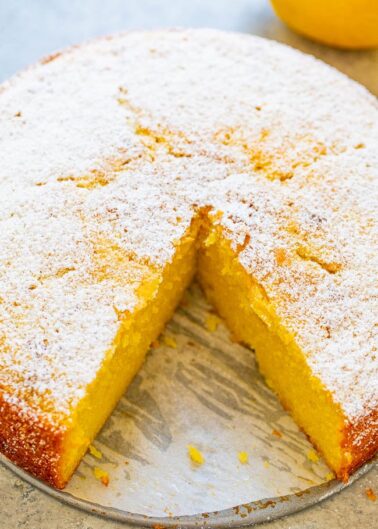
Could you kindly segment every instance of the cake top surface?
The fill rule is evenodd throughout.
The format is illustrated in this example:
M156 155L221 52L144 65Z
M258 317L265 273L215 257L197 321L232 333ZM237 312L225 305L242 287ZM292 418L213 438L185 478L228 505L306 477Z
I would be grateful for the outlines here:
M223 214L218 218L246 270L255 276L276 308L277 314L306 354L309 363L351 419L365 415L378 404L377 314L378 224L378 109L376 100L365 89L311 57L264 39L209 30L134 32L95 41L48 58L0 86L0 192L2 203L0 214L0 383L5 398L18 405L52 414L65 413L79 400L99 367L117 332L119 311L132 310L138 304L137 287L149 274L158 274L174 254L175 243L184 235L198 207L209 206Z

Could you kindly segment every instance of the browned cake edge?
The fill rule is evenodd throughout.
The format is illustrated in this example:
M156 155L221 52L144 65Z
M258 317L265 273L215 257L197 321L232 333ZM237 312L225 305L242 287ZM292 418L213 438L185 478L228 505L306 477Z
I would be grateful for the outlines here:
M349 476L359 467L373 457L378 450L378 408L375 408L367 414L354 423L349 422L344 431L342 446L350 452L351 456L350 462L341 467L337 477L343 481L347 481Z
M27 411L16 404L11 404L4 399L4 395L0 391L0 451L10 460L23 469L53 486L60 489L66 485L59 471L59 463L62 453L63 441L65 434L65 428L49 423L45 418L39 417L33 412Z
M28 412L16 404L11 404L4 399L4 395L0 393L0 451L15 464L58 489L63 489L67 482L59 471L66 430L64 427L49 423L45 418L38 417L35 413ZM350 423L345 427L342 446L352 455L337 472L337 477L345 482L354 471L374 456L378 449L378 408L372 411L354 423Z

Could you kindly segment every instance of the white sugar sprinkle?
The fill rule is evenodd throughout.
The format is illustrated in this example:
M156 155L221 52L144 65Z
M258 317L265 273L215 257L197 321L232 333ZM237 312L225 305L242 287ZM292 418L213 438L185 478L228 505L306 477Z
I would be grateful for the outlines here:
M117 310L132 310L137 302L136 289L151 268L161 268L173 258L175 243L182 237L199 207L208 205L223 212L222 223L235 248L250 237L240 255L242 265L257 278L276 307L278 315L305 352L309 363L350 419L362 416L378 405L377 319L378 311L377 258L378 238L378 112L376 100L363 88L318 61L286 47L262 39L208 30L132 33L110 39L103 39L69 50L22 73L0 87L0 345L0 384L4 392L40 413L41 402L46 413L68 413L84 393L111 346L118 327Z

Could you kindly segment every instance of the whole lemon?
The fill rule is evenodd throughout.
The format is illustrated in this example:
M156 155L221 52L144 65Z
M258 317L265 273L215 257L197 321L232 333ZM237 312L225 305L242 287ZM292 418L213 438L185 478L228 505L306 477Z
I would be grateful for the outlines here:
M277 15L290 27L300 33L313 39L332 46L353 49L378 47L378 0L271 0Z

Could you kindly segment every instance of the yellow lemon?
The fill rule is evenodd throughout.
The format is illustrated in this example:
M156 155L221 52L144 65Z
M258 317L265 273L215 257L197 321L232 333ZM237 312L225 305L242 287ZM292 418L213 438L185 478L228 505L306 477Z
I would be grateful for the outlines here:
M353 49L378 47L378 0L271 0L277 15L290 27L300 33L313 39L332 46Z

